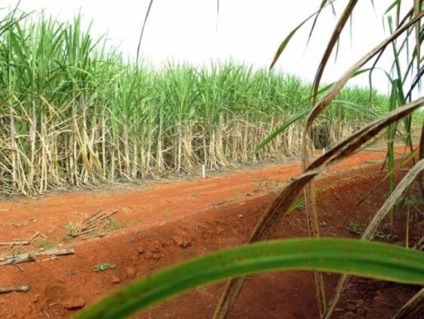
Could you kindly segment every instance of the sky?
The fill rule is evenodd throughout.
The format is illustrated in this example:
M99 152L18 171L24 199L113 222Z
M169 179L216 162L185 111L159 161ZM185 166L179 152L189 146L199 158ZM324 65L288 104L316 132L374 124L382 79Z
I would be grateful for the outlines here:
M217 0L154 0L141 45L141 53L143 60L155 66L160 66L172 62L188 62L195 65L204 66L210 65L211 61L232 61L251 65L255 68L268 68L279 45L292 29L317 9L322 0L289 1L275 0L220 0L220 11L217 19ZM104 0L21 0L19 8L26 12L34 12L34 19L41 12L60 21L71 21L74 16L81 13L85 27L92 21L91 34L95 37L105 35L109 45L115 47L131 60L135 59L141 28L150 0L122 0L118 1ZM352 22L353 28L348 27L342 37L337 57L333 56L323 78L328 83L337 80L350 66L387 36L381 22L383 11L391 1L385 0L374 1L374 8L370 1L359 1ZM295 36L276 66L277 69L289 74L294 74L307 81L312 81L321 56L337 20L329 6L321 15L310 41L306 41L312 24L307 24ZM382 92L388 89L384 74L376 72L373 84ZM334 2L336 13L340 14L347 1L339 0ZM368 83L368 77L363 76L351 82L365 87ZM17 4L19 0L5 0L2 7L6 9ZM382 63L387 66L389 62L383 58Z

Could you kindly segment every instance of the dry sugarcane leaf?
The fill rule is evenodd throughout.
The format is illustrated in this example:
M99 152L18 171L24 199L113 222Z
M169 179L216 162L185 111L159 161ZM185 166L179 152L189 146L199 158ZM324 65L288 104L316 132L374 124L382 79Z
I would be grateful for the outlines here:
M325 101L320 106L320 102L315 106L310 115L305 126L303 138L303 165L304 171L309 164L312 147L312 141L309 135L310 128L314 120L328 105L339 93L343 87L356 71L360 69L370 58L384 49L388 42L386 39L382 44L372 51L372 55L366 56L350 69L334 86L321 101ZM320 81L326 65L336 43L347 21L351 16L357 2L357 0L351 0L346 7L331 37L319 66L314 80L313 89L313 101L315 102ZM319 237L319 225L316 206L316 200L314 190L315 186L313 180L309 184L305 186L305 206L307 214L308 228L311 237ZM320 314L323 315L326 307L326 302L323 278L320 273L314 272L315 277L318 303Z
M316 16L313 22L308 38L308 42L309 42L312 36L313 30L314 32L315 26L316 24L320 14L323 9L328 3L329 1L327 0L322 0L321 4L318 11L317 10ZM331 1L329 4L331 5L333 9L333 13L335 13L333 4Z
M424 120L422 124L420 139L419 144L419 159L423 159L424 157ZM421 172L418 177L418 180L420 188L422 200L424 201L424 190L423 175Z
M251 237L250 243L267 239L286 212L287 212L293 201L307 183L309 182L323 170L335 164L355 151L370 139L369 131L376 135L388 125L398 120L399 116L404 116L412 112L424 104L424 98L423 98L394 111L381 120L372 123L355 134L353 138L350 138L342 142L326 153L314 162L308 167L306 172L286 187L259 221ZM243 277L230 280L226 286L214 314L214 319L224 319L229 309L236 299L243 285L245 279Z
M371 194L375 193L377 189L381 184L387 180L387 178L397 170L399 171L407 165L410 165L411 163L415 163L414 160L416 157L418 153L418 149L415 149L405 157L404 157L399 165L391 171L389 169L389 172L374 185L373 189L372 189L363 197L359 200L355 206L351 211L354 212L359 208L359 206L367 200ZM384 162L381 167L380 171L379 176L383 173L385 162Z
M418 316L424 309L424 288L423 288L409 300L408 301L398 312L393 318L394 319L408 319L418 318Z
M421 27L421 23L419 19L416 23L415 28L415 38L416 42L415 49L417 65L418 74L420 71L420 58L421 56L420 51L420 47L421 43L420 36L421 30L420 32ZM414 15L418 15L419 14L421 10L420 9L422 0L415 0L414 3Z
M410 114L424 105L424 98L420 98L412 102L396 109L391 112L384 117L376 120L360 130L359 130L343 141L336 145L310 164L307 168L307 170L313 170L325 164L335 163L345 158L353 153L371 138L375 136L389 125Z
M364 232L361 238L363 240L373 240L376 231L381 222L390 210L391 210L407 187L411 184L416 177L424 168L424 159L422 159L414 165L390 195L383 205L375 215Z
M424 168L424 159L421 159L414 167L410 169L406 175L391 194L377 213L376 213L364 232L361 237L361 240L373 240L376 231L381 222L390 210L391 210L407 187L411 184L416 177ZM332 299L325 314L324 318L330 318L336 305L340 298L343 292L350 277L349 275L343 274L340 278L337 285Z
M328 43L317 70L313 84L313 91L314 101L315 101L322 76L328 61L333 51L334 47L338 41L346 23L351 16L356 5L359 0L351 0L347 5L335 28L334 27L333 33Z
M265 213L257 224L249 242L251 243L267 239L272 231L284 215L288 210L292 203L304 186L307 183L318 174L318 170L310 171L302 175L287 186L281 193L271 206ZM225 318L229 309L236 299L245 281L245 277L240 277L229 280L226 285L223 293L213 315L213 319L221 319Z
M362 134L355 134L356 139L348 139L335 147L329 155L325 154L310 165L308 155L304 161L304 167L308 167L306 172L292 183L286 187L258 223L251 238L251 242L265 239L272 229L287 211L291 204L290 198L292 201L299 193L305 185L311 181L321 171L354 152L362 145L366 142L370 135L370 132L361 130ZM348 70L345 74L314 107L308 120L307 127L310 127L312 123L315 119L339 93L352 75L369 60L383 49L406 30L410 26L423 16L423 12L407 24L398 30L374 49L367 54L357 63ZM229 309L236 299L243 285L244 278L231 279L227 284L214 313L213 319L224 319ZM395 121L396 117L409 114L422 104L424 100L421 99L397 112L381 125L371 128L374 135L381 131L385 126ZM277 54L274 63L281 52ZM304 143L304 147L309 143ZM306 150L305 154L310 154ZM277 206L280 210L276 211Z
M424 16L424 12L421 12L420 14L406 24L404 25L369 52L349 69L333 86L327 93L314 107L309 117L306 125L305 130L309 130L309 129L314 121L324 110L340 92L348 81L352 76L356 72L366 63L384 49L388 45L403 33L417 21Z
M341 90L354 73L359 69L374 56L383 50L388 44L405 31L408 27L412 25L418 17L417 17L398 30L392 35L367 54L349 69L341 78L314 107L308 119L304 129L303 144L303 166L305 170L309 165L311 155L311 146L312 142L308 133L315 119L322 113L335 97L339 94ZM305 191L305 204L308 215L308 224L313 226L317 220L316 213L314 206L315 199L313 197L313 182ZM370 130L369 134L365 134L365 129L353 134L351 138L356 144L363 144L362 138L368 139L371 135L374 136L373 130ZM340 158L347 156L353 151L350 150L357 149L353 144L353 148L348 146L339 154ZM326 157L320 157L315 163L316 167L322 162L326 161ZM319 230L315 229L310 232L319 235ZM361 139L355 140L357 136L361 136ZM334 160L338 160L337 155ZM418 16L421 17L422 13Z
M325 163L329 164L337 162L348 156L354 152L368 140L378 134L382 129L418 108L424 103L424 99L422 98L418 100L394 111L388 114L385 118L379 119L353 135L349 138L334 147L316 161L310 165L310 168L320 167ZM309 215L308 217L309 227L316 227L317 229L312 230L311 233L319 236L319 227L315 204L315 196L313 190L313 183L309 183L305 188L305 206ZM347 280L342 282L342 279L347 276L343 276L340 280L341 285L336 290L335 296L329 306L326 312L325 318L329 318L328 312L331 315L335 305L340 296L345 284ZM321 276L316 273L317 291L319 298L324 298L323 291L323 284Z

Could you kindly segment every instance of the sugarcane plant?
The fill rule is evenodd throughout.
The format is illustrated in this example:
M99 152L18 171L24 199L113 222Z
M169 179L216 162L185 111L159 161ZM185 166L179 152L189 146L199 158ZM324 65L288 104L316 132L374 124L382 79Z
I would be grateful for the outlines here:
M213 319L224 319L243 286L245 275L264 271L301 269L315 271L317 301L321 318L330 318L350 276L358 275L404 283L424 285L424 268L423 237L413 249L373 242L378 225L386 217L414 180L420 179L424 164L424 126L420 123L421 128L418 149L412 139L413 134L412 127L413 117L424 104L424 98L420 97L417 90L423 71L420 49L424 31L421 22L424 13L422 1L415 0L409 8L410 2L398 1L389 4L384 16L389 27L390 34L348 69L342 77L332 85L322 88L321 79L331 55L357 5L358 0L349 0L338 20L318 67L310 96L310 108L301 111L280 127L260 147L264 145L293 124L303 120L302 149L303 173L286 186L264 214L253 231L248 245L216 252L163 270L120 289L104 299L82 311L76 318L117 318L131 314L192 288L225 278L238 277L228 281L214 314ZM361 147L384 131L386 132L388 168L391 193L387 200L377 212L363 232L360 240L332 239L320 239L319 218L316 205L317 194L313 180L324 171L358 151ZM386 112L329 149L319 158L311 161L312 141L310 133L314 123L320 119L351 78L357 74L376 71L381 54L392 54L393 69L385 71L392 88ZM295 200L303 191L310 238L268 241L273 229L290 210ZM393 139L403 127L402 135L411 153L403 163L409 162L409 169L397 185L391 176L395 168ZM424 289L422 289L400 309L394 318L415 318L423 308ZM334 2L323 0L317 11L292 31L279 46L271 66L278 60L294 35L310 20L317 22L321 12ZM330 271L343 274L328 305L322 277L320 271Z

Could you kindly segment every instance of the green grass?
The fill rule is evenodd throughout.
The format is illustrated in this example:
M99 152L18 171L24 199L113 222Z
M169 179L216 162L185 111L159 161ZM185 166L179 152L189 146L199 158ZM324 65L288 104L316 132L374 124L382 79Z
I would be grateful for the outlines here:
M112 270L116 268L116 265L111 263L100 263L93 267L93 271L96 272L102 272L106 270L110 269Z
M189 65L170 65L158 70L148 66L136 67L115 51L106 51L103 39L93 39L88 31L82 31L80 18L76 17L72 24L64 24L45 17L36 22L18 12L13 12L0 23L0 109L0 172L1 192L31 194L113 180L129 180L155 175L198 172L201 165L211 169L263 160L280 159L284 156L297 155L300 149L301 123L295 123L257 153L255 146L294 115L310 107L311 86L293 76L264 70L257 70L230 62L199 69ZM333 144L385 111L388 99L363 89L349 87L317 122L318 129Z

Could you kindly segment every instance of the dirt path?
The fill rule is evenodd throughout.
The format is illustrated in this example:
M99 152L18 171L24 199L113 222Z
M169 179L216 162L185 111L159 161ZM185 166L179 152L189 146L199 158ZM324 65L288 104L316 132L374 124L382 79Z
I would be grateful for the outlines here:
M218 249L246 242L256 222L285 184L300 172L299 165L284 164L203 179L177 182L152 182L127 190L86 192L82 191L48 195L30 199L0 200L0 243L35 237L29 245L1 246L0 255L18 254L40 248L44 249L70 247L74 248L76 254L54 258L38 256L35 261L16 265L0 266L0 287L29 285L29 292L0 294L0 318L68 318L79 309L120 286L173 263ZM386 182L353 213L356 203L373 189L380 170L378 164L385 156L381 152L362 152L337 165L336 169L323 175L318 184L330 187L319 195L319 208L324 236L352 236L364 226L369 217L381 204L387 192ZM250 277L231 314L231 318L317 318L312 275L305 272L278 272ZM336 318L390 318L396 308L412 294L411 287L357 279L351 285L345 299L336 313ZM223 285L218 283L175 298L138 316L139 318L210 318ZM284 218L274 237L298 237L307 235L304 211L299 209ZM100 218L92 223L93 231L71 238L91 222L88 217L97 213L99 217L114 214L109 218ZM114 269L96 272L92 270L103 263L114 265ZM328 275L327 285L330 291L334 285L337 275ZM412 228L410 237L421 231ZM395 234L402 239L402 228ZM402 225L401 215L398 222Z

